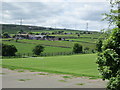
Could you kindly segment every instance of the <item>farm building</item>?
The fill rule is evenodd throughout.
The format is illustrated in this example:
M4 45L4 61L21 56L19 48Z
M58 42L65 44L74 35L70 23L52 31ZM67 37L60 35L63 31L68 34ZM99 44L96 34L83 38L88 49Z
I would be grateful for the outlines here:
M29 35L29 39L36 39L37 40L42 39L46 36L44 35Z
M27 34L19 34L15 35L15 38L22 39L28 39L29 37L29 35Z
M17 34L15 38L20 39L28 39L41 40L49 40L53 41L60 40L65 40L62 38L58 38L54 36L42 35L38 35L24 34Z
M51 36L41 35L37 35L25 34L17 34L15 38L22 39L37 39L35 40L44 39L51 39L55 38L55 36Z

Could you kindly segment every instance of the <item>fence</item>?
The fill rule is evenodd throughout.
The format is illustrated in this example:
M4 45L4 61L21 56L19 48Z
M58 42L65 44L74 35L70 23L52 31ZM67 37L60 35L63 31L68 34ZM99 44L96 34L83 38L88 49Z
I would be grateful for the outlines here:
M41 56L42 57L53 56L66 55L72 55L76 53L70 52L57 52L55 53L41 53L40 55L36 55L32 53L17 53L16 56L4 56L1 58L21 58L34 57Z
M40 55L36 55L32 53L17 53L16 56L2 56L2 58L21 58L34 57L40 57L38 56L42 57L53 56L66 55L70 55L81 54L94 53L96 52L92 52L84 51L82 53L78 53L70 52L63 52L49 53L41 53Z

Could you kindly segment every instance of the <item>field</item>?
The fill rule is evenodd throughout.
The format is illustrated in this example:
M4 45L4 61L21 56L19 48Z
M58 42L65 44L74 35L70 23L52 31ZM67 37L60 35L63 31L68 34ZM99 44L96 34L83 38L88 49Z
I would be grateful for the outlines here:
M96 62L95 64L96 60L96 54L83 54L79 55L65 56L61 56L47 57L43 57L31 58L33 57L29 58L23 58L7 59L3 59L2 62L3 67L9 68L12 69L24 69L36 71L41 71L53 73L65 74L69 74L79 76L83 76L96 77L100 77L98 72Z
M64 41L53 41L39 40L27 40L23 39L25 40L19 40L19 42L30 43L38 44L45 45L57 46L66 47L73 47L74 45L74 43L78 43L84 46L85 47L89 47L93 49L95 46L95 44L94 43L90 44L92 43L87 43L87 44L83 42L78 42Z
M10 45L15 45L18 50L17 54L18 53L23 54L27 53L25 54L30 53L31 54L34 47L39 44L43 45L45 48L43 53L51 53L66 52L72 52L72 49L75 43L78 43L82 45L83 47L83 49L87 47L89 47L91 52L92 48L94 51L95 47L95 43L91 43L87 42L89 43L82 42L78 42L64 41L55 41L41 40L30 40L24 39L22 40L18 40L18 42L13 41L15 40L9 41L4 41L1 43L12 44ZM4 40L6 40L5 38ZM69 48L66 48L67 47Z
M15 45L18 51L17 53L26 54L24 53L28 54L27 53L31 54L34 47L38 44L41 44L39 43L21 43L13 41L3 41L3 43L11 45ZM64 52L71 52L72 50L72 48L66 48L56 47L44 46L45 48L44 47L44 52L42 53L51 53ZM26 41L27 41L27 40L26 39Z
M97 39L84 38L79 38L77 39L65 39L67 40L71 40L77 42L81 42L86 43L84 42L88 43L95 44L97 40Z
M96 38L96 39L100 37L100 38L104 38L105 35L98 33L94 33L92 34L80 34L80 37L83 38ZM53 35L51 36L64 37L78 37L78 34L74 34L74 31L73 34L63 35L65 34L59 34Z
M49 40L51 39L45 40L38 40L24 39L20 39L16 42L14 39L14 38L10 40L9 38L5 38L1 39L2 43L13 45L17 48L18 52L17 53L21 54L22 57L22 54L24 58L21 57L22 58L15 57L17 58L3 58L3 67L6 67L12 69L27 69L31 71L40 71L53 73L57 73L61 74L62 73L66 74L70 74L78 76L82 76L97 77L97 78L100 77L100 76L97 69L96 58L96 54L83 54L71 55L66 52L71 52L73 51L73 47L75 43L81 44L83 47L83 53L95 53L96 43L96 42L98 39L99 38L104 38L106 37L102 34L98 32L87 31L67 30L47 30L42 29L38 30L28 30L25 26L24 28L24 32L31 32L35 34L35 33L39 33L39 34L44 32L44 35L55 36L55 41ZM33 56L32 51L35 46L37 45L40 44L45 47L44 52L43 51L44 55L41 57L30 57ZM8 29L5 29L6 33L8 30L8 33L12 36L16 34L19 30L15 29L13 31ZM47 56L45 53L49 53L48 55L50 57L46 57L43 56ZM63 33L58 33L59 31L63 31ZM59 52L63 52L63 54L59 54ZM59 40L59 38L62 38L62 40ZM62 55L60 56L54 56L56 55ZM68 54L64 54L64 52L66 53ZM27 55L29 54L31 54L32 55ZM80 34L80 36L77 35ZM28 57L26 58L25 58L26 56ZM43 35L42 33L41 35ZM24 56L25 54L25 57ZM50 54L50 56L49 55Z

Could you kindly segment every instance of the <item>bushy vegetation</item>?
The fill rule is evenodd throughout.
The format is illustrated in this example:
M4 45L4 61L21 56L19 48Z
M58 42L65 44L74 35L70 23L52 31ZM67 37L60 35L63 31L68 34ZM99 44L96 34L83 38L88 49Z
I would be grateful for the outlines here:
M39 45L35 46L35 48L33 49L33 53L36 55L40 55L44 50L44 47L40 45Z
M82 53L83 52L83 48L82 45L81 45L77 43L75 43L73 47L73 52L76 53Z
M16 47L13 45L2 44L2 56L15 56L15 54L17 51Z
M110 80L107 87L109 88L107 89L114 90L120 90L117 88L120 88L120 84L118 80L120 77L119 78L120 72L120 29L116 28L117 29L113 29L113 31L110 37L104 42L103 47L103 52L98 54L98 58L97 63L99 67L99 71L101 72L103 79L107 79Z
M103 43L101 39L98 39L97 43L96 44L96 49L98 52L102 52L102 47Z
M116 28L111 29L111 35L110 33L109 38L104 41L102 48L103 49L102 52L101 51L98 55L97 63L99 68L100 73L101 72L103 80L108 79L109 81L108 86L107 84L107 89L110 90L119 90L120 88L120 17L118 13L120 13L120 8L119 6L117 10L113 9L115 7L120 4L120 1L118 0L110 0L110 3L112 7L112 9L111 9L109 14L104 14L106 15L106 19L111 23L116 26L114 27Z
M10 36L7 32L3 32L2 34L2 38L10 38Z

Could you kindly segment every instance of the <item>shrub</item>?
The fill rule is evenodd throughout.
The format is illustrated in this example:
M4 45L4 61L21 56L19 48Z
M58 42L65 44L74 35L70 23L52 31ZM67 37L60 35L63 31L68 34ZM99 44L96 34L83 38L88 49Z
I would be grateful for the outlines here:
M73 52L76 53L82 53L82 45L81 45L77 43L75 43L73 48Z
M40 55L42 51L43 52L44 51L44 47L40 45L36 45L38 46L35 46L34 50L33 48L33 53L36 55Z
M110 0L111 8L110 12L109 14L105 13L104 15L106 16L105 19L107 19L108 22L109 20L110 26L113 25L117 28L115 28L111 29L110 33L112 33L109 37L103 44L103 50L102 52L98 54L97 65L98 63L99 70L101 73L103 77L103 79L108 79L109 81L108 86L107 84L107 89L110 90L120 90L120 14L119 16L120 10L120 5L119 7L120 1L118 0ZM115 8L118 7L117 9Z
M10 38L10 35L6 32L5 31L2 35L2 38Z
M105 78L106 79L110 80L107 87L108 89L109 90L120 90L117 88L120 88L120 80L119 82L120 78L120 29L118 28L114 28L116 29L113 29L112 33L108 39L103 43L103 51L98 53L97 63L98 65L99 70L101 73L104 81Z
M13 45L2 44L2 55L5 56L15 56L15 54L17 51L16 47Z
M118 77L112 77L109 82L107 87L108 89L109 90L120 90L120 75L116 76Z
M89 47L85 47L84 49L84 53L88 53L90 48Z
M103 40L99 39L96 44L96 49L98 52L102 52L102 41Z

